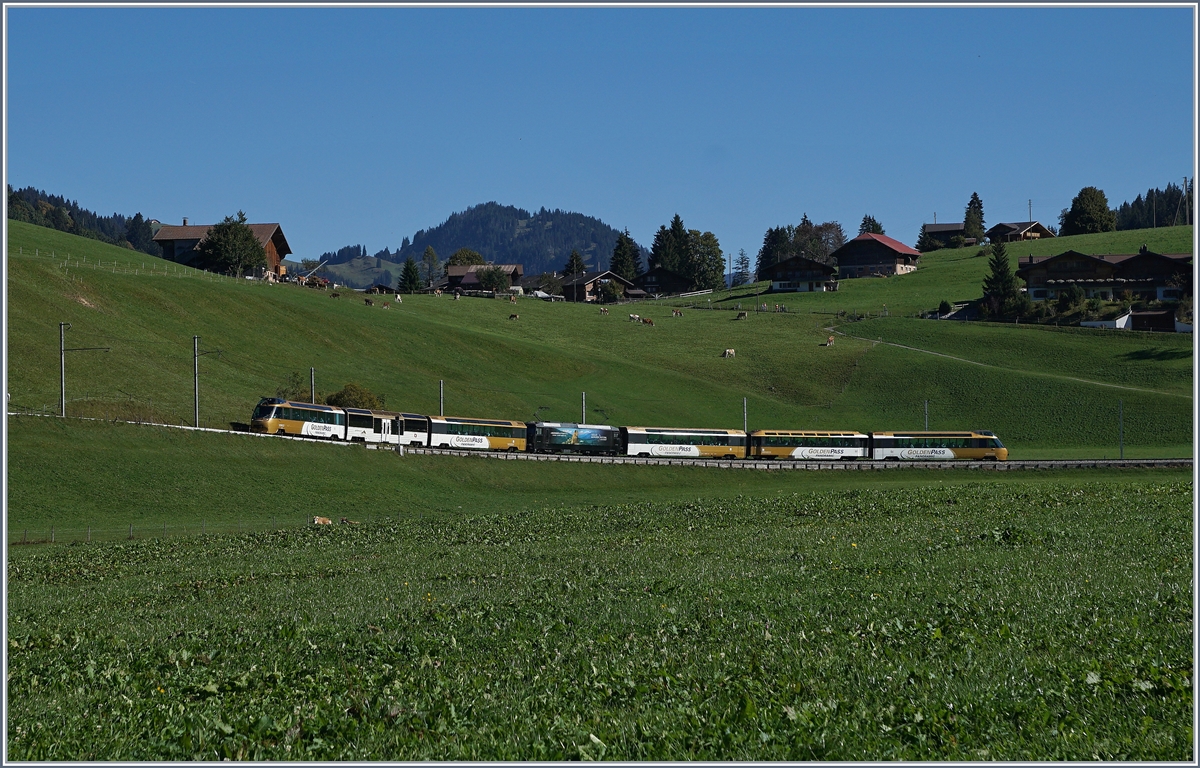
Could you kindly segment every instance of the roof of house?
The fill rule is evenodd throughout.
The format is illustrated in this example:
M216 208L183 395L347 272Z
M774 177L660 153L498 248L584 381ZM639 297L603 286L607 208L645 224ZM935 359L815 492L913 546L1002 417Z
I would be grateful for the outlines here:
M1072 250L1069 250L1052 256L1018 258L1017 263L1017 268L1014 273L1019 276L1023 273L1028 273L1031 268L1065 256L1080 257L1096 262L1101 262L1115 265L1139 257L1164 258L1184 265L1192 260L1192 253L1160 254L1148 250L1133 254L1107 254L1091 255Z
M203 240L213 225L190 225L186 226L168 225L162 225L153 237L153 241L196 240ZM281 257L292 252L286 240L278 223L265 223L261 224L247 224L257 239L264 245L274 237L277 231L283 247L277 247L277 252Z
M965 227L964 221L955 223L943 224L931 224L927 223L922 225L927 233L938 233L963 231Z
M800 255L796 255L772 265L763 271L769 273L793 263L806 262L819 271L823 271L831 275L837 272L837 268L835 266Z
M464 277L468 274L481 270L491 268L498 268L507 273L517 273L524 275L523 264L489 264L477 265L473 264L471 265L454 265L445 267L447 276Z
M837 259L838 253L850 247L854 243L860 243L870 241L874 241L900 255L920 258L922 253L888 236L874 233L864 233L852 239L830 254L831 258Z

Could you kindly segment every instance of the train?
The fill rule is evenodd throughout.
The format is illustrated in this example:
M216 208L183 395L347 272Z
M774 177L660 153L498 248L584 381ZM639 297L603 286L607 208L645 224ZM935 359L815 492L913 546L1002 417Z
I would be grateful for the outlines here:
M850 460L914 461L965 460L1007 461L1008 451L992 431L979 430L957 431L895 431L873 432L814 430L736 430L625 426L438 416L313 404L274 398L262 398L251 415L250 432L414 447L555 454L713 459L803 460L833 461Z

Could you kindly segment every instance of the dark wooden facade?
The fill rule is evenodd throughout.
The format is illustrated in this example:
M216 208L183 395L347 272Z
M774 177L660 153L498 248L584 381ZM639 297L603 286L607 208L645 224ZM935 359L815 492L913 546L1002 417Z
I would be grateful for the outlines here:
M975 238L965 238L965 226L964 222L957 222L955 223L931 224L927 223L923 225L925 230L926 235L938 241L945 247L951 247L951 240L957 236L964 236L965 244L969 245L975 243Z
M886 235L866 233L854 238L832 253L830 257L836 260L838 277L842 279L872 276L902 274L916 270L921 253Z
M652 295L662 295L683 293L690 290L691 285L688 279L661 266L658 266L634 278L633 284L646 293Z
M604 271L583 273L563 280L563 296L567 301L582 302L598 301L600 286L605 283L613 280L622 286L622 295L626 296L628 291L635 287L633 283L611 271Z
M509 286L520 286L524 273L522 264L487 264L483 265L458 265L446 267L446 282L437 286L444 289L481 290L477 275L478 271L494 267L501 269L508 278Z
M164 259L188 266L198 266L199 246L213 225L188 225L186 218L182 226L162 225L152 239L162 247ZM283 258L292 253L279 224L275 223L249 224L251 230L264 248L267 263L266 271L276 276L281 276L287 271L280 265Z
M837 283L834 278L838 270L834 266L800 256L796 256L771 266L759 273L758 280L770 280L772 292L821 292L837 290Z
M1020 259L1015 275L1025 281L1029 297L1036 301L1056 298L1060 292L1074 285L1082 289L1088 298L1097 297L1106 300L1117 300L1125 295L1150 300L1177 300L1191 294L1194 269L1191 254L1159 254L1144 249L1137 254L1103 255L1094 256L1070 250L1052 257Z
M1051 238L1055 237L1054 233L1038 222L1022 222L1000 223L987 230L986 235L991 242L1015 242L1019 241Z

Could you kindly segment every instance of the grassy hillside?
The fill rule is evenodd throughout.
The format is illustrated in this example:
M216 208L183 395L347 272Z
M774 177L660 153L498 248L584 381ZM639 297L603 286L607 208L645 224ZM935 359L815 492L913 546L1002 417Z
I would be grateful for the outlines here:
M885 306L890 314L913 314L936 308L943 299L955 304L980 298L983 278L988 272L987 257L978 256L978 246L959 249L945 249L923 254L917 270L910 274L880 278L861 278L841 280L837 292L805 294L782 294L758 299L773 304L782 301L792 310L836 312L840 310L878 314ZM1144 244L1152 250L1162 253L1187 253L1193 250L1193 226L1178 226L1066 237L1006 244L1010 261L1015 271L1019 257L1055 255L1072 249L1092 255L1134 253ZM748 307L755 301L749 295L770 287L765 283L712 297L715 302L740 301Z
M895 489L849 489L715 500L527 508L382 524L114 544L13 548L7 563L7 760L544 760L812 760L1193 761L1193 573L1191 482L1076 481L1051 484L977 481Z
M846 331L869 337L921 333L920 344L994 365L993 369L848 338L823 347L835 302L856 297L861 307L929 304L903 280L924 280L929 286L950 285L987 260L931 254L923 270L900 278L849 280L837 294L786 294L789 314L755 314L741 322L727 312L688 311L673 319L665 306L639 305L634 309L657 320L654 328L628 323L618 311L604 318L592 307L523 299L516 307L501 301L411 297L389 310L365 306L350 293L338 301L312 289L221 279L179 278L167 262L46 229L9 222L9 384L12 407L54 407L58 397L58 322L69 321L68 347L110 346L111 352L68 352L69 413L115 417L142 416L178 423L192 421L192 337L199 334L205 355L200 362L201 422L208 427L246 420L257 398L274 393L294 371L305 381L315 366L319 390L329 392L352 380L386 395L389 407L436 414L439 380L445 380L447 414L577 421L581 392L587 391L589 419L628 424L741 427L743 397L748 399L750 427L918 428L923 422L923 403L930 400L931 427L994 429L1020 456L1116 453L1116 399L1124 399L1126 455L1191 454L1190 337L1051 333L1048 329L987 329L890 317L874 328L854 323ZM80 256L117 265L100 270L75 265ZM1046 341L1054 352L1027 353L1026 344ZM1132 382L1140 389L1118 390L1106 385ZM718 357L724 348L736 348L736 359ZM29 254L53 250L54 259ZM142 264L165 271L145 273Z

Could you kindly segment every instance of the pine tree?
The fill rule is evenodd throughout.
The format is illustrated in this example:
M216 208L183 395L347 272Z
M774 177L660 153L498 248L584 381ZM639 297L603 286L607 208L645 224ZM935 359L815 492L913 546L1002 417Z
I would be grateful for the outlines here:
M921 228L915 249L923 253L941 249L943 245L939 240L928 233L924 224Z
M641 273L640 253L636 244L630 236L627 228L623 233L619 234L610 262L609 269L627 280L632 280Z
M1019 294L1016 278L1012 272L1008 258L1005 244L1001 241L992 244L989 262L989 273L983 280L983 292L985 303L992 314L1001 314L1013 303Z
M859 234L860 235L869 233L883 235L885 231L881 224L870 215L864 215L860 225Z
M735 287L749 283L751 279L750 268L750 260L744 249L739 249L739 253L734 263L734 272L732 278L732 286Z
M423 285L419 269L414 259L410 256L406 260L403 267L400 283L400 289L405 292L412 294L422 289Z
M973 192L965 211L964 220L964 238L975 238L976 243L981 243L985 237L984 219L982 202L978 194Z
M573 249L571 252L569 259L564 269L564 273L568 275L576 275L586 272L586 266L581 256L578 251Z
M426 246L422 257L421 270L421 276L426 286L432 285L432 282L439 277L439 260L435 249L431 246Z

